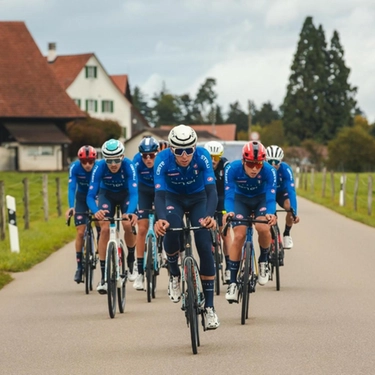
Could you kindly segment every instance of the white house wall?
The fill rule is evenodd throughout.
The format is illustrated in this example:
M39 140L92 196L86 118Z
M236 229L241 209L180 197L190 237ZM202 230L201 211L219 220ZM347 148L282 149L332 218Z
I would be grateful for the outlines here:
M73 99L81 99L81 110L85 111L86 109L85 104L87 99L97 100L98 105L97 112L88 112L90 116L96 118L104 120L107 119L117 121L122 127L126 129L126 137L127 139L131 137L131 105L129 102L116 86L96 58L93 55L88 61L86 66L97 66L97 78L85 78L85 68L83 68L73 83L68 88L66 91L69 96ZM106 112L102 114L102 108L101 106L102 100L112 100L114 103L114 112L110 113Z
M62 170L62 149L60 145L53 146L53 155L46 155L30 156L28 153L28 146L20 145L18 150L19 152L18 158L19 162L19 171L58 171Z

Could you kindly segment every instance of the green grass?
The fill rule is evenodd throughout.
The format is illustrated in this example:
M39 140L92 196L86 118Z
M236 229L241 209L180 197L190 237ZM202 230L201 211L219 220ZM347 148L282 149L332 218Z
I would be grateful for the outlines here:
M47 258L52 253L71 241L75 238L75 231L74 226L68 228L65 224L65 218L64 214L68 207L67 198L68 172L52 173L47 173L48 179L48 221L44 220L43 197L42 193L43 187L43 173L28 173L6 172L1 174L0 180L4 182L5 195L10 195L16 197L16 206L17 224L19 233L20 253L15 253L11 252L9 238L8 225L6 225L6 238L2 242L0 239L0 288L7 284L12 280L11 273L25 271ZM24 186L22 182L24 178L28 178L29 182L29 214L30 218L29 229L24 229L25 225L24 216L25 211L23 202ZM60 178L61 211L62 215L58 217L58 212L57 185L56 178Z
M340 207L340 181L341 173L334 173L334 193L332 194L331 174L327 172L324 194L323 193L323 173L314 173L312 178L312 173L300 175L300 182L297 191L297 195L308 199L333 210L347 217L375 228L375 199L372 200L371 211L371 215L368 214L368 180L370 175L373 181L372 196L374 196L375 182L375 173L362 173L358 175L359 179L357 196L355 208L355 199L354 190L356 178L356 173L350 173L346 174L345 205Z

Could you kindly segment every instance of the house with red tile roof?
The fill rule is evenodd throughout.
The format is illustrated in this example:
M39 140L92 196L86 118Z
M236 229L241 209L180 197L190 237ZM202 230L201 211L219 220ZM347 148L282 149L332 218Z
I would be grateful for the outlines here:
M236 124L204 124L200 125L192 124L194 125L189 124L185 124L193 128L196 131L205 131L220 139L224 141L231 141L236 140ZM163 125L159 128L164 129L169 129L169 130L174 126L165 125Z
M0 22L0 165L0 170L39 171L62 170L68 166L68 146L71 142L65 132L66 123L87 116L75 104L60 85L34 41L24 22Z
M120 75L110 76L94 53L90 53L73 55L56 55L56 43L49 43L49 49L47 59L49 65L62 87L81 110L86 112L92 117L104 120L106 119L118 122L122 128L122 140L124 141L132 136L133 129L139 122L133 113L133 108L128 79L127 75Z

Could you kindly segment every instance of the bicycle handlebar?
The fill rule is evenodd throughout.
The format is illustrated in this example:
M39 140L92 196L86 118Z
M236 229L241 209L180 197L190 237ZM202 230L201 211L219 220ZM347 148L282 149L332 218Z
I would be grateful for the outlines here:
M294 220L296 219L296 216L294 211L293 208L291 208L288 210L283 209L277 210L276 209L276 213L279 212L289 212L291 213Z
M227 232L230 222L234 222L233 221L237 222L241 222L246 224L249 226L250 226L254 223L259 223L266 224L270 223L266 220L262 220L253 218L252 217L244 218L238 219L240 218L234 218L233 216L229 216L228 215L227 220L222 232L225 237L227 233Z

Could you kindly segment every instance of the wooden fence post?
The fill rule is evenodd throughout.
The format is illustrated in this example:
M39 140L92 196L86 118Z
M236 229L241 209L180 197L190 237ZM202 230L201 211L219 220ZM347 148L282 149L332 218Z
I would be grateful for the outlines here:
M30 216L29 213L29 183L28 178L24 178L22 181L24 185L24 195L23 199L24 205L24 229L29 229Z
M5 194L4 181L0 181L0 240L5 240L6 227L5 206Z
M359 174L357 173L356 175L354 189L354 195L353 199L354 199L353 205L354 207L354 211L357 211L357 201L359 185Z
M314 168L312 168L311 171L310 181L311 193L312 194L314 195L314 190L315 192L314 187Z
M48 203L48 175L44 174L43 177L43 191L42 189L43 201L44 219L47 223L48 219L48 214L49 210Z
M61 191L60 178L58 177L56 177L56 187L57 205L57 211L59 218L62 214L61 203Z
M322 179L322 195L323 199L325 197L326 183L326 167L323 168Z
M372 198L373 184L373 180L371 175L369 175L368 178L368 215L371 216L372 214Z
M335 190L334 181L334 172L332 171L330 172L331 180L331 200L334 201Z

